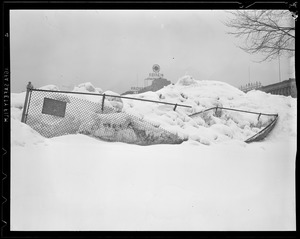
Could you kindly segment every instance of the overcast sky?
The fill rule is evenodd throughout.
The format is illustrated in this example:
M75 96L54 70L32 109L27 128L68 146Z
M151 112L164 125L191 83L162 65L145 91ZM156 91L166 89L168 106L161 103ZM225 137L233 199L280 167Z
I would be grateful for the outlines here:
M188 74L199 80L214 80L223 81L237 87L250 82L260 81L264 85L279 82L279 60L262 63L252 62L263 57L249 55L237 47L238 39L225 33L229 30L222 22L230 15L226 12L219 10L146 10L87 10L11 10L10 15L10 24L11 82L12 92L20 92L25 90L28 81L32 82L35 87L39 87L50 84L56 85L62 90L72 90L74 86L86 82L90 82L96 87L121 93L125 92L133 86L144 86L144 80L152 71L153 64L159 64L164 77L175 83L183 75ZM285 80L292 76L290 58L280 57L281 80Z

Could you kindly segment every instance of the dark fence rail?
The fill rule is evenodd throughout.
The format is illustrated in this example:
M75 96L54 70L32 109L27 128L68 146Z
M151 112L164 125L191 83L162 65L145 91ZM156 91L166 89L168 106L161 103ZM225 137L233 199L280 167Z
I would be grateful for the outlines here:
M217 107L211 107L213 108L206 109L200 112L197 112L188 116L191 116L189 117L193 116L206 112L212 110L217 109L215 110L220 109L229 110L234 111L246 113L261 115L270 116L278 116L278 114L272 114L264 113L249 111L236 109L232 108L221 107L215 106Z
M192 106L179 104L175 103L166 102L151 100L138 98L122 96L115 95L103 94L96 94L92 93L78 92L60 91L47 90L39 89L31 89L35 91L52 92L60 93L73 94L91 95L95 96L110 97L112 97L126 99L142 101L150 102L154 103L158 103L162 104L171 105L175 106L174 109L175 110L177 106L189 108L192 108Z

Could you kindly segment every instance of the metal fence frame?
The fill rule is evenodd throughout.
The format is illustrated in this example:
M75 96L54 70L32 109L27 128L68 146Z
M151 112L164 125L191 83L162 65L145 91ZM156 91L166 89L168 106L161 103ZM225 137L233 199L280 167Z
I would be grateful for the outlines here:
M175 111L178 106L181 107L192 108L192 106L166 102L152 100L142 99L131 97L122 96L105 94L100 94L80 92L59 91L52 90L48 90L29 88L27 86L27 91L25 100L22 117L22 122L26 123L26 117L29 105L30 105L30 100L32 91L50 92L57 93L74 94L91 95L95 96L99 96L103 97L102 100L102 108L103 108L105 97L111 97L118 98L135 100L140 101L150 102L154 103L158 103L168 105L172 105L174 106L173 110ZM24 108L25 109L27 110L24 111ZM28 100L29 97L29 102Z
M31 98L32 91L50 92L57 93L74 94L89 95L98 96L102 96L102 110L104 103L105 97L111 97L142 101L163 104L170 105L174 106L173 110L176 110L177 106L189 108L192 108L192 106L166 102L152 100L142 99L132 97L120 96L116 95L89 93L81 92L59 91L52 90L34 89L30 82L28 82L25 100L23 109L21 122L26 123L27 116ZM221 109L222 110L236 111L239 112L253 114L257 114L259 119L261 115L269 116L273 116L275 117L270 124L269 124L257 133L244 141L244 142L248 143L261 140L265 138L274 127L279 117L279 114L270 114L258 112L249 111L236 109L232 108L222 107L217 106L192 114L188 116L191 117L201 114L208 111Z
M243 110L236 109L232 108L222 107L216 106L202 111L200 112L195 113L191 115L189 115L190 117L195 116L202 113L214 110L222 109L230 111L235 111L245 113L254 114L258 115L258 121L261 115L269 116L273 116L274 118L271 123L270 122L267 126L262 129L257 133L245 140L244 142L248 143L256 141L260 141L264 139L270 132L275 126L276 123L279 117L279 115L277 114L272 114L256 112Z

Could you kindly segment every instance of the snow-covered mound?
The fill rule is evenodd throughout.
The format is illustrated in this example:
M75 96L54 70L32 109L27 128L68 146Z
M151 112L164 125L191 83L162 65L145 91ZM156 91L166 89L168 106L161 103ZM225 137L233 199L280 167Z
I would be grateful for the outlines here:
M11 110L14 110L16 108L22 110L24 106L25 96L26 96L26 92L21 92L23 93L11 93ZM11 115L14 116L14 114Z
M136 115L163 127L170 131L199 142L208 145L215 142L221 142L234 139L244 141L258 132L272 121L274 117L243 113L225 110L210 111L191 117L191 115L216 106L236 109L261 113L275 114L279 113L279 127L285 128L285 131L296 132L296 109L296 100L290 97L280 96L268 94L260 91L251 91L246 94L238 89L224 82L212 81L197 81L190 76L186 76L179 79L176 84L167 86L156 92L148 92L137 95L130 95L133 97L142 98L191 106L191 108L177 106L176 111L173 111L174 106L171 106L124 99L124 111ZM294 120L292 124L283 123L283 118L289 116ZM272 136L275 133L271 132Z
M47 86L40 87L38 88L44 90L48 90L59 91L59 88L55 85L45 85Z
M34 144L34 145L45 142L45 138L43 137L29 126L25 124L20 123L21 117L21 112L17 112L15 111L11 114L15 116L11 119L11 129L12 127L11 136L11 144L15 146L23 146L30 145Z
M79 85L74 87L73 91L75 92L79 92L96 93L101 93L103 92L101 88L97 88L92 85L92 83L88 82L80 84Z
M187 86L193 85L197 85L198 83L199 82L192 77L192 76L187 75L182 77L177 81L176 85Z

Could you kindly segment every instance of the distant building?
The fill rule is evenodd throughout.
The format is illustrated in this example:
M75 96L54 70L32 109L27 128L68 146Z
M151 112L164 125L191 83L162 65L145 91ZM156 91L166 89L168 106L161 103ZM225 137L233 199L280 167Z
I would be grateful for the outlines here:
M265 91L264 92L273 94L277 95L292 96L293 98L297 98L297 90L295 78L289 78L289 80L287 80L273 84L265 86L263 86L257 90Z
M148 91L156 91L163 88L163 87L168 85L171 84L171 81L166 80L168 79L162 78L158 78L153 80L151 85L144 88L139 91L139 93L142 93Z
M153 70L153 72L148 74L150 76L143 80L146 82L151 81L151 85L144 87L131 87L131 90L127 91L121 95L132 94L136 94L145 92L150 91L156 91L172 83L166 79L164 77L163 79L163 74L159 73L160 69L160 66L156 64L154 64L152 68Z
M261 84L256 82L257 83L250 83L244 86L240 87L241 90L246 93L247 92L251 90L259 90L264 92L273 94L277 95L292 96L293 98L297 98L297 90L295 78L288 78L290 79L284 81L272 84L271 85L261 86Z

